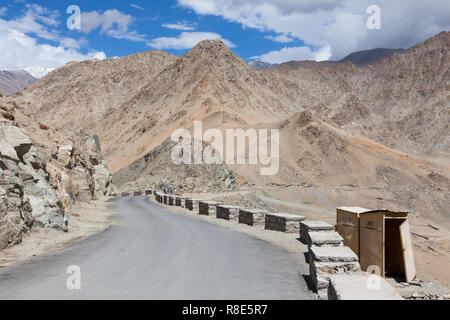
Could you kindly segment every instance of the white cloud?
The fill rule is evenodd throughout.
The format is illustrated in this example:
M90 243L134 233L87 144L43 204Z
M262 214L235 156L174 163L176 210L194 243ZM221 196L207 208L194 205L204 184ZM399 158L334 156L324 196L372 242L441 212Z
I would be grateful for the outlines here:
M273 41L281 43L288 43L294 41L294 39L290 38L288 35L282 34L281 35L273 36L270 35L265 37L266 38Z
M57 26L59 23L57 20L59 13L56 11L50 11L38 5L26 5L27 10L24 15L17 19L10 20L6 20L0 19L0 28L8 28L20 31L26 33L34 34L42 39L51 40L57 41L59 38L59 34L56 30L52 32L48 31L48 26L53 27Z
M300 47L286 47L282 49L269 52L260 56L251 57L250 60L258 60L269 63L273 64L277 64L297 60L307 60L324 61L329 59L331 55L330 47L324 47L317 51L313 51L309 48L305 46Z
M78 40L71 38L64 38L60 41L60 45L64 47L65 48L76 49L80 49L88 44L88 41L84 38L82 38Z
M0 7L0 16L4 15L7 11L7 8L5 7Z
M130 4L130 6L139 10L143 11L146 10L142 7L136 4Z
M0 19L0 52L2 52L0 62L0 69L14 70L37 66L47 68L57 68L70 61L78 61L95 58L102 59L106 58L105 52L91 51L84 54L78 50L87 44L87 40L83 38L78 40L67 37L62 37L57 28L60 24L58 11L52 11L38 5L32 5L28 4L23 15L11 20ZM40 43L42 39L46 42L57 43L54 45L50 44Z
M176 24L163 24L162 27L175 30L188 31L192 31L196 29L197 28L193 25L188 24L184 23L178 23Z
M314 52L314 59L312 60L319 61L329 61L332 55L331 47L329 46L325 46Z
M321 11L329 11L334 9L340 7L343 1L341 0L260 0L248 0L244 1L240 0L178 0L179 4L190 7L200 14L212 14L219 13L219 10L226 8L230 13L244 7L247 10L251 10L251 8L259 9L264 6L268 11L271 7L275 7L281 14L304 13L311 13Z
M41 66L47 68L57 68L70 61L79 61L96 58L101 59L107 58L104 52L93 51L86 54L83 54L73 49L64 48L63 46L54 46L46 44L38 44L35 39L18 30L0 28L0 52L2 52L2 59L0 59L0 70L14 70L34 66Z
M54 26L54 27L59 25L59 21L57 20L60 16L59 11L55 10L53 11L39 5L35 4L27 4L26 7L28 10L27 14L32 16L38 21L40 21L46 25Z
M106 54L102 51L98 52L91 52L89 56L91 60L92 59L103 60L107 59L107 58Z
M111 37L118 39L125 39L133 41L142 42L146 41L146 36L138 33L135 31L129 31L129 27L133 22L133 18L132 16L121 12L115 9L111 10L108 10L104 12L95 11L89 12L83 12L81 15L81 31L85 33L89 33L99 28L101 34L106 34Z
M287 34L291 37L302 40L309 47L331 47L333 59L339 59L352 52L380 47L396 48L412 46L426 39L443 30L450 30L450 1L446 0L412 0L406 1L378 0L374 3L372 0L248 0L178 0L179 5L192 9L199 14L220 16L229 21L240 23L243 27L254 28L264 32L274 32L278 34ZM382 22L382 30L369 30L365 24L369 16L366 12L367 8L375 3L381 8Z
M154 39L148 43L148 46L155 49L174 49L179 50L190 49L200 42L204 40L212 40L221 39L227 46L231 48L236 47L233 43L227 40L222 38L219 34L208 32L183 32L177 37L162 37Z
M55 11L50 11L47 9L38 5L26 5L26 11L24 15L14 19L8 20L0 19L0 29L9 29L19 31L28 35L33 35L39 38L56 42L61 46L65 48L78 49L87 44L87 40L83 38L78 40L71 38L61 36L58 30L56 27L60 24L58 20L59 12Z

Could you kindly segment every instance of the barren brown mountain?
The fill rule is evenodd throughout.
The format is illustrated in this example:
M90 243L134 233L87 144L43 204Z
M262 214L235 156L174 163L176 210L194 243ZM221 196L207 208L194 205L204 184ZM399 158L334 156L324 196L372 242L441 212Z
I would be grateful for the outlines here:
M119 59L73 63L64 66L14 97L25 111L37 120L59 128L81 128L98 134L103 143L102 148L113 172L125 168L157 147L170 137L173 130L185 126L191 128L194 120L205 120L204 127L279 127L283 121L291 121L303 111L308 111L316 123L313 127L282 129L281 169L277 176L263 179L245 168L232 168L252 185L280 184L325 184L329 186L384 187L403 189L405 183L413 190L428 190L425 201L409 201L406 193L401 202L403 207L410 210L421 207L423 216L448 217L448 195L431 191L434 187L448 188L450 132L448 127L450 116L449 32L443 32L401 54L396 54L375 64L359 68L349 62L333 64L299 64L300 68L273 68L258 72L231 52L221 41L203 41L183 56L177 57L161 52L147 52ZM221 111L226 114L230 121L222 123Z
M0 71L0 94L7 96L11 95L19 91L29 85L37 81L37 79L27 72L22 70L17 71Z

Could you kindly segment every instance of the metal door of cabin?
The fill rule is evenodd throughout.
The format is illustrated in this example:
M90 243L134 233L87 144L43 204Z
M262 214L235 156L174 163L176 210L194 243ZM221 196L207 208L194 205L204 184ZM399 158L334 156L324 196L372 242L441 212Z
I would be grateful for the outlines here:
M378 267L381 274L379 275L384 277L385 273L384 259L385 251L384 219L384 215L381 213L367 213L361 215L360 220L360 263L363 271L367 271L368 269L373 270L374 267Z

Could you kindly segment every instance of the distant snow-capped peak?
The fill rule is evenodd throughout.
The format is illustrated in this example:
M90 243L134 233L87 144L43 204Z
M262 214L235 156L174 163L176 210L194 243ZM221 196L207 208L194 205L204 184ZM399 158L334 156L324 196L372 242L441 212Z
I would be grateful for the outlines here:
M38 79L42 78L50 72L56 69L52 68L47 68L38 66L34 66L32 67L25 68L23 69L34 77Z
M257 70L262 70L267 69L275 65L266 62L260 61L252 61L248 63Z

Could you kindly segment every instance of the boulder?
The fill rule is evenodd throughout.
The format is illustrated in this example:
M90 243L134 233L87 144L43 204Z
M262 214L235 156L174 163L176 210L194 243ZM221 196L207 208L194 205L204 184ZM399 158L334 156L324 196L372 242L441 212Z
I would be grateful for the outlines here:
M91 178L89 171L88 171L83 168L77 167L71 171L66 174L67 179L64 185L66 190L70 196L72 200L89 201L92 197L94 193L94 183Z
M96 154L94 154L89 156L89 163L90 161L91 165L96 166L102 164L103 161L100 155Z
M71 145L66 145L59 147L58 152L59 155L65 155L71 157L72 157L74 150L73 146Z
M42 158L38 150L35 146L32 146L28 152L23 156L23 160L27 165L32 167L36 170L45 170L46 166L45 162Z
M23 203L22 198L23 194L22 189L23 185L18 175L9 170L4 170L0 169L0 250L1 250L11 245L19 244L22 240L22 234L26 227L21 217Z
M33 210L29 200L25 199L24 199L22 207L22 218L24 222L28 228L31 228L34 222L34 218L32 214L32 210Z
M71 162L74 150L72 145L66 145L59 147L57 155L59 161L63 163L64 166L68 166Z
M31 222L36 224L36 225L40 227L44 227L46 224L45 213L46 215L46 210L44 202L42 198L34 196L26 196L25 198L28 204L30 205L26 207L32 210L30 210L31 218Z
M0 158L8 159L13 161L15 162L19 162L20 160L15 150L10 144L5 141L7 140L0 140Z
M103 195L107 195L109 191L109 188L112 182L112 176L108 169L103 165L98 165L93 167L93 175L92 175L95 185L95 192L100 194Z
M115 195L119 194L119 192L117 188L114 184L111 183L109 187L109 195Z
M59 199L55 190L50 186L45 178L31 167L27 166L22 163L19 164L20 171L19 171L23 181L23 188L24 200L29 202L31 209L31 214L34 219L34 223L40 227L47 227L49 226L56 229L63 229L63 220L59 226L55 226L59 220L55 219L51 223L50 215L54 216L58 215L62 218L64 215L64 210L59 203Z
M19 158L22 159L25 154L29 151L33 143L29 137L25 135L25 133L19 128L15 126L7 126L0 129L0 138L14 148Z
M87 202L91 200L93 196L91 190L87 189L81 189L77 195L76 194L76 199L83 202Z

